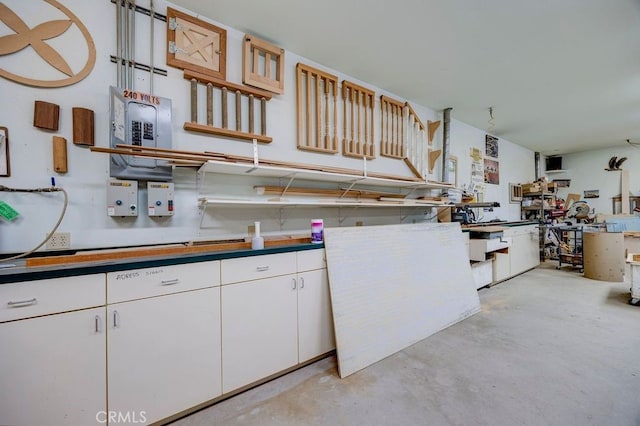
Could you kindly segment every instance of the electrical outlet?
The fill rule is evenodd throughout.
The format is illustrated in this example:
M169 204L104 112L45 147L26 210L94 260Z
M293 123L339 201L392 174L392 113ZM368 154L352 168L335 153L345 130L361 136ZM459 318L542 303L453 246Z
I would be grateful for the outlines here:
M54 233L51 238L47 241L46 246L46 250L58 250L69 249L71 244L70 245L71 234L68 232L61 232L57 233Z

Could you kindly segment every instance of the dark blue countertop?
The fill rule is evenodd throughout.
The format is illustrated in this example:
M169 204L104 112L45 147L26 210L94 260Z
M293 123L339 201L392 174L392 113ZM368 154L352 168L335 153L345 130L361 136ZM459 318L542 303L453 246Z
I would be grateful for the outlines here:
M207 261L227 259L299 251L319 249L324 248L324 244L308 244L287 245L256 250L250 249L196 253L174 256L160 256L120 259L105 261L67 264L38 267L24 267L24 260L11 262L12 267L5 267L0 269L0 284L25 281L83 275L162 266L193 263Z

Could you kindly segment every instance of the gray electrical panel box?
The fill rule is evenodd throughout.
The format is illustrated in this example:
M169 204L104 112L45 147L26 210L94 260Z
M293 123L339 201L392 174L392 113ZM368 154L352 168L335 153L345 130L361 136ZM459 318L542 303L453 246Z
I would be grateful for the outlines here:
M114 180L107 183L107 210L108 216L138 216L138 182L134 180Z
M147 182L148 204L148 216L174 216L174 184L165 182Z
M113 149L119 144L123 144L144 147L171 149L171 99L164 98L126 89L121 89L111 86L110 91L110 144ZM168 181L172 180L172 166L163 160L118 154L110 154L110 176L115 178L122 179Z

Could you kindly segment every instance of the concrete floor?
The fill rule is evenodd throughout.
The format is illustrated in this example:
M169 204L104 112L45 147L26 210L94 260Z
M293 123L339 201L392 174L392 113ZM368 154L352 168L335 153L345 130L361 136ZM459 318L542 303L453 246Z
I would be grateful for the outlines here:
M532 425L640 425L640 307L628 306L629 286L623 283L612 283L590 280L569 269L557 271L554 264L548 264L491 288L480 290L481 312L345 379L338 378L335 357L328 358L210 407L174 423L181 426L214 425Z

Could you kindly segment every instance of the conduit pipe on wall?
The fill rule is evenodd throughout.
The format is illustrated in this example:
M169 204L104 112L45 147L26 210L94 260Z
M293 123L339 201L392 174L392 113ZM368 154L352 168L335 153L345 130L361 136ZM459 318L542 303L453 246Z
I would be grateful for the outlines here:
M447 165L447 160L449 155L450 149L450 113L453 108L445 108L443 111L443 133L442 154L441 152L442 160L442 169L441 176L442 174L441 182L449 182L449 171Z

